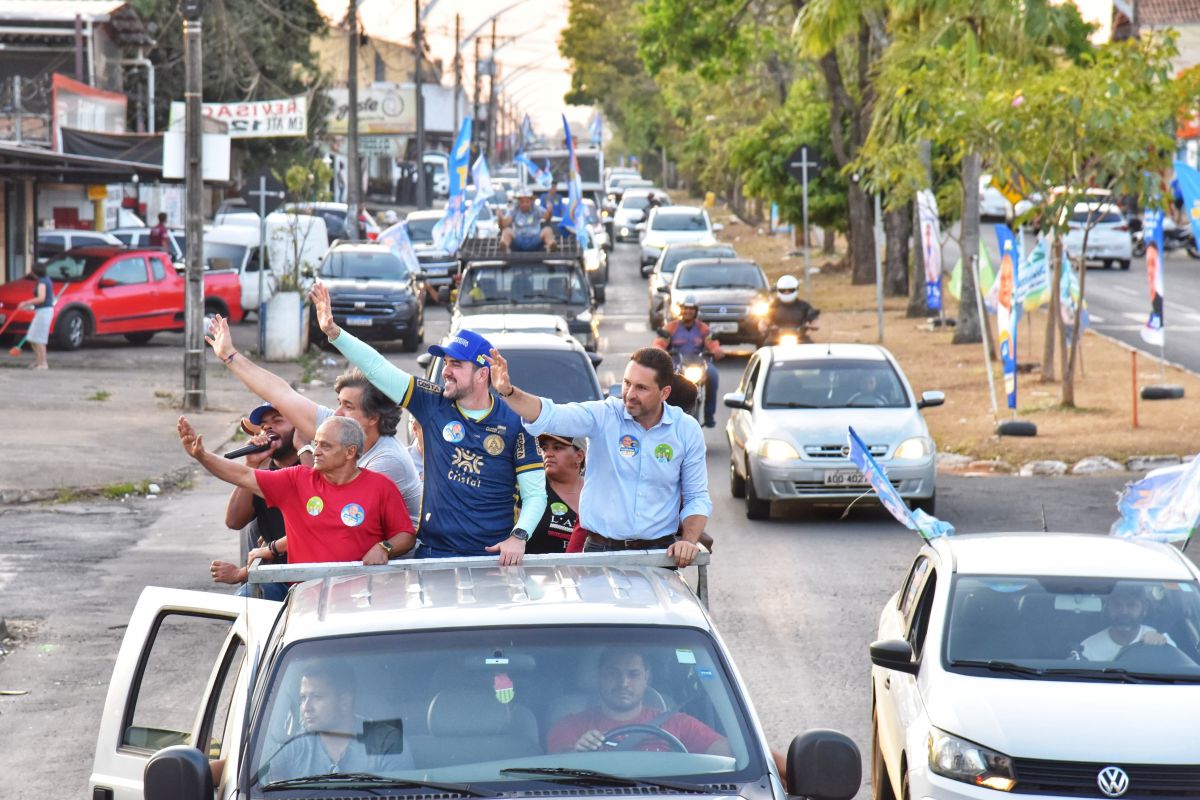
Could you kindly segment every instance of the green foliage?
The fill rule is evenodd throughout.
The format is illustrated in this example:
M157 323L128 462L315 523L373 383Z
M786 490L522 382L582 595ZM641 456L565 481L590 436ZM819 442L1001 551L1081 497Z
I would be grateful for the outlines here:
M330 200L329 188L332 177L332 168L322 157L313 159L295 163L288 167L283 178L289 197L295 202L318 202Z

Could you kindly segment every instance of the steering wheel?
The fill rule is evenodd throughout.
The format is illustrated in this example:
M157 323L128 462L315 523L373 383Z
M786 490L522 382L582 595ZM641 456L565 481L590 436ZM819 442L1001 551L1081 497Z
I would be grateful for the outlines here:
M1176 646L1166 643L1156 645L1138 641L1122 647L1113 661L1123 662L1125 666L1135 668L1157 668L1162 669L1197 666L1195 662Z
M644 724L632 724L615 727L604 734L604 745L609 746L615 746L615 749L629 749L624 747L625 743L612 741L616 738L639 733L657 738L666 742L672 751L685 753L689 752L686 747L679 738L667 731L654 725Z
M874 407L881 407L886 404L886 400L875 393L857 392L845 401L845 406L850 406L857 400L861 398L869 402L869 406Z

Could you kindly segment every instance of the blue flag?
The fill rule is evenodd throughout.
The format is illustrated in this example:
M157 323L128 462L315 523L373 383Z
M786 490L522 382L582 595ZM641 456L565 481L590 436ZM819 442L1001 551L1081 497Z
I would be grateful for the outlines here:
M563 227L575 234L581 249L588 249L590 242L590 238L587 227L587 209L583 202L580 172L573 145L569 124L563 114L563 122L569 158L568 160L570 172L568 179L568 204L566 213L563 220Z
M377 237L377 242L388 246L401 260L409 272L416 272L420 270L419 261L411 242L405 222L398 222L385 230Z
M530 180L535 184L543 188L548 188L553 182L553 177L548 159L545 162L545 168L540 167L522 152L518 152L514 158L514 163L525 166Z
M880 501L889 512L906 527L917 532L926 540L954 534L954 527L919 509L911 511L853 428L848 428L848 435L851 461L855 464L874 490Z
M1017 405L1017 336L1021 307L1015 292L1018 283L1019 249L1012 232L1006 224L996 224L995 228L1000 250L1000 261L997 278L997 323L1001 361L1008 408L1015 409Z
M1163 270L1163 212L1159 210L1152 212L1146 212L1143 223L1143 236L1147 236L1145 255L1151 302L1151 310L1145 326L1141 332L1141 338L1149 344L1161 347L1165 344L1163 305L1164 289Z
M472 126L472 119L468 117L463 120L454 145L450 154L449 165L449 197L451 198L465 190L470 162Z
M472 121L469 117L464 119L449 158L449 193L444 215L435 226L432 233L436 248L448 253L457 252L465 236L465 222L466 214L465 191L470 160Z
M467 232L472 230L480 214L493 194L489 171L486 158L481 154L472 167L472 178L476 192L467 209L464 224L464 228Z
M526 149L532 146L535 140L535 136L530 117L527 113L523 119L521 126L521 144L519 149Z
M1183 211L1191 223L1193 233L1196 241L1200 241L1200 173L1183 161L1174 161L1175 179L1183 200Z
M1190 463L1150 471L1142 480L1127 484L1117 504L1120 517L1112 526L1110 534L1118 537L1144 539L1163 542L1178 542L1187 540L1200 524L1200 455Z
M592 143L597 146L601 146L603 139L603 123L602 114L599 110L595 110L589 129Z

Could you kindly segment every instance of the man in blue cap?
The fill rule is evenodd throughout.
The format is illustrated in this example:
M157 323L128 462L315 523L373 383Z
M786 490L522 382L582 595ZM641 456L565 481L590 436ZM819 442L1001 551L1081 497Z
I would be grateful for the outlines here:
M414 415L422 428L425 483L417 534L421 544L416 557L443 557L499 554L501 566L520 564L530 534L542 517L546 504L545 471L535 440L525 430L521 418L490 391L489 341L475 332L463 329L451 335L445 345L429 347L429 353L444 358L443 387L415 377L389 362L374 349L343 330L333 321L327 288L318 282L310 291L319 324L331 343L379 389ZM514 488L520 489L521 510L514 527Z

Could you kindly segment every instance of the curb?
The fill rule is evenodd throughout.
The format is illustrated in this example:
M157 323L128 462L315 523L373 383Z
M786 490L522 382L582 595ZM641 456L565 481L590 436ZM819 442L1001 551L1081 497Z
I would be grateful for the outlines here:
M1164 467L1175 466L1192 461L1197 456L1172 454L1130 456L1123 462L1118 462L1101 455L1087 456L1073 463L1050 459L1040 459L1026 462L1017 466L999 459L987 460L978 460L968 456L952 453L938 453L936 470L939 474L960 475L966 477L987 477L1000 475L1022 477L1079 476L1120 473L1143 473Z

